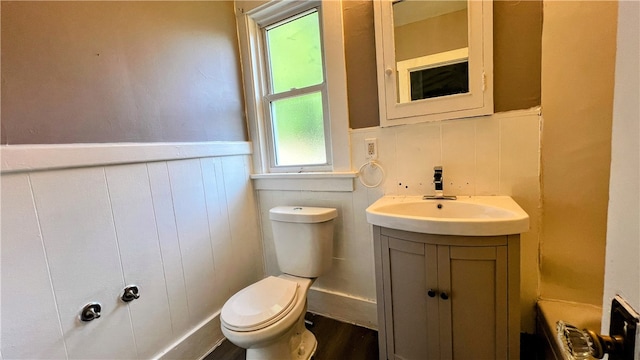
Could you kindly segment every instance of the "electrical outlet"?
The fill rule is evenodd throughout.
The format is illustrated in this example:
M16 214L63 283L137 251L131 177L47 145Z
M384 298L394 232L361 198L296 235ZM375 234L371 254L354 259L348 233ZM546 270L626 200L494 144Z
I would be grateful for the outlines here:
M372 160L376 160L378 157L377 139L375 138L367 138L369 139L365 139L365 153L366 159Z

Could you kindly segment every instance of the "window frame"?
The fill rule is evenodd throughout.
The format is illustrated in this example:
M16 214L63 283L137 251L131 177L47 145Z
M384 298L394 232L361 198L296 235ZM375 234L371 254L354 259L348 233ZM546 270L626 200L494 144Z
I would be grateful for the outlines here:
M253 173L342 172L351 170L349 144L347 95L346 86L346 73L342 19L342 1L301 0L303 1L265 1L257 3L253 1L235 1L241 56L249 135L253 145ZM264 28L291 17L304 13L317 7L321 35L322 53L324 65L323 108L327 164L294 166L275 166L274 142L271 130L271 117L269 100L273 100L270 91L268 61Z
M331 170L332 161L330 123L328 104L328 96L326 86L327 82L323 39L322 10L320 6L312 6L305 10L284 13L282 18L261 27L265 63L266 87L267 92L264 96L265 120L265 127L267 131L267 141L269 165L270 172L286 172ZM318 17L318 25L320 33L320 41L321 49L323 81L319 84L277 92L273 91L271 62L269 58L270 51L267 38L267 32L278 24L287 20L294 21L310 14L317 11ZM318 92L321 94L322 102L323 124L325 145L325 156L326 162L322 164L277 165L276 149L277 149L273 123L271 103L279 100L290 99L300 96L313 94Z

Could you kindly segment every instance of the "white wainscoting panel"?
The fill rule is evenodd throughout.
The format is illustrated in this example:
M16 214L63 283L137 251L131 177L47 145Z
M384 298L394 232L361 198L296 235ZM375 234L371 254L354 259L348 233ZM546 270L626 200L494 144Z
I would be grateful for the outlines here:
M215 311L215 295L214 280L215 276L212 250L210 239L210 232L200 162L197 158L189 160L168 162L169 175L174 202L174 208L180 246L182 256L189 311L191 321L204 318Z
M149 176L150 185L153 201L155 220L161 250L163 271L165 278L167 294L169 303L172 328L174 336L185 333L189 328L189 311L181 251L177 232L173 201L167 166L166 162L155 162L146 164Z
M2 176L1 185L1 202L2 224L1 228L2 250L1 254L2 298L2 352L7 359L27 358L34 359L59 359L67 356L53 291L51 286L49 272L31 192L28 174ZM16 309L28 309L28 311L13 311ZM33 334L25 337L24 334Z
M231 277L231 287L230 292L234 293L248 285L263 277L264 273L263 259L258 216L256 202L250 178L250 166L248 157L233 156L220 158L226 196L227 210L231 232L231 236L233 260L236 264ZM244 264L238 267L237 264Z
M113 357L115 348L119 357L137 358L137 354L128 307L118 299L118 293L125 285L105 176L104 168L96 167L68 170L63 173L49 172L31 173L31 178L36 207L38 213L54 289L58 302L58 307L69 358L100 359ZM84 305L91 302L100 302L102 306L102 317L90 322L79 321L79 314Z
M211 235L210 240L213 251L213 255L215 275L213 281L215 289L214 300L216 307L221 308L224 303L231 295L230 290L233 281L230 281L234 272L234 267L233 248L231 240L231 230L229 226L229 218L227 208L227 202L222 171L222 166L219 159L207 158L200 160L202 171L202 176L205 187L204 186L209 229Z
M107 165L92 162L85 167L73 160L83 155L72 156L69 164L54 155L59 153L55 147L38 147L32 155L27 147L21 147L19 153L29 160L43 154L56 159L56 168L14 168L2 174L2 219L2 355L8 359L147 359L165 356L176 358L201 358L224 338L220 330L219 312L222 305L234 291L260 279L263 275L258 215L249 175L250 169L246 143L224 149L239 149L237 156L224 152L218 157L171 158L162 162L161 157L173 151L159 146L144 147L143 158L157 160L152 162L127 161L119 146L117 158L109 160L109 151L94 154L94 159L103 159ZM90 301L102 304L101 318L88 322L78 320L81 308ZM127 304L120 299L125 285L138 285L141 297ZM159 154L146 153L158 148ZM68 154L74 150L65 148L63 152ZM82 151L87 147L79 146L75 150Z
M127 303L130 312L139 358L149 358L170 341L172 336L171 319L156 225L146 164L133 164L129 165L113 166L105 168L108 187L125 281L126 285L136 285L139 289L140 298ZM148 331L151 327L155 331Z

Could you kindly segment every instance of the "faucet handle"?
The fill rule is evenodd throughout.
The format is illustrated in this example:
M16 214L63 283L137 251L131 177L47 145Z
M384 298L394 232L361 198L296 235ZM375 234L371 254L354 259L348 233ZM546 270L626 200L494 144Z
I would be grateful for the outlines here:
M443 170L442 166L435 166L434 169L434 181L438 182L441 181L442 181L443 171Z

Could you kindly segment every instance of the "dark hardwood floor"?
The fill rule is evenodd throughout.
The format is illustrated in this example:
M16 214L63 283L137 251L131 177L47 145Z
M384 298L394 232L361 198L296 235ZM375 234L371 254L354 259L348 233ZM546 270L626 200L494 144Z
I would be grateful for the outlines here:
M310 313L307 313L306 318L314 324L306 327L315 335L318 342L318 347L313 358L316 360L334 360L338 359L361 360L365 360L378 359L377 331L338 321L333 319ZM204 358L204 360L244 360L246 351L225 340L222 344L211 353Z
M353 325L310 313L306 313L306 319L312 321L314 325L306 327L316 336L319 345L313 360L374 360L379 359L377 339L377 331ZM204 358L204 360L244 360L246 351L225 340L218 348ZM521 360L544 360L544 356L538 339L535 335L521 334Z

